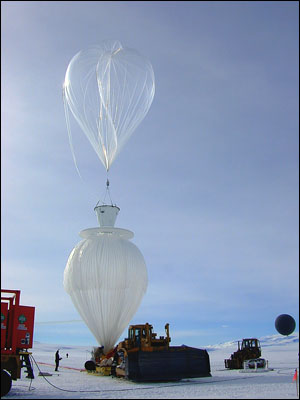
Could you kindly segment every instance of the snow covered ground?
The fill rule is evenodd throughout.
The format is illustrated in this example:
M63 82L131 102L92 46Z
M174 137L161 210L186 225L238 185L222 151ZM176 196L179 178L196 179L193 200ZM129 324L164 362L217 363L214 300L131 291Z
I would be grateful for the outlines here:
M275 335L260 338L262 349L262 357L268 360L269 371L245 372L224 370L224 359L229 357L237 348L237 342L230 342L206 347L210 357L212 377L188 379L179 382L159 383L135 383L116 378L109 377L92 376L81 370L90 356L91 347L78 347L59 345L35 343L32 351L35 379L31 380L26 377L26 373L22 369L22 379L13 382L12 389L4 398L11 399L96 399L100 398L111 399L125 398L130 399L149 398L182 399L298 399L296 382L292 380L299 363L299 334L295 333L287 337ZM59 347L62 358L58 372L54 372L54 354ZM52 374L50 376L39 376L40 372ZM68 359L66 353L70 354Z

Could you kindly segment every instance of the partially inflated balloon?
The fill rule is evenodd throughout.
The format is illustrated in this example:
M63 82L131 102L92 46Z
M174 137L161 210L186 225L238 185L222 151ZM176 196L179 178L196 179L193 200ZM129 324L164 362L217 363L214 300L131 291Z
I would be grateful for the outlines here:
M294 332L296 325L296 323L293 317L287 314L282 314L278 316L275 321L275 326L278 332L283 335L289 335Z
M112 227L119 209L118 207L105 205L96 207L100 224L100 228L90 228L82 231L80 235L83 239L72 251L68 259L64 274L64 288L71 298L78 312L97 340L100 346L104 346L104 353L108 352L114 345L136 312L145 293L148 281L146 265L143 256L137 247L130 240L133 236L132 232L124 229Z
M133 49L124 48L119 41L105 41L100 44L81 51L74 56L70 62L66 72L63 90L67 123L71 147L74 158L68 110L70 110L94 149L107 171L120 151L147 113L153 100L155 88L153 70L149 61L143 56Z

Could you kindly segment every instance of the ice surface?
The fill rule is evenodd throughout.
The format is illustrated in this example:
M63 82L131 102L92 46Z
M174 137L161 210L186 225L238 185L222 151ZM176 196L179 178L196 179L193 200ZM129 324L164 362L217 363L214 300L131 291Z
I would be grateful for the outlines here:
M299 336L298 333L286 337L275 335L260 338L262 349L262 357L268 360L269 371L245 372L224 369L224 359L229 357L237 348L236 342L230 342L206 347L210 357L212 377L208 378L202 378L186 379L179 382L155 383L136 383L117 378L94 376L90 375L83 371L84 364L90 357L91 347L46 344L35 342L31 353L37 365L34 363L35 380L26 379L26 373L23 368L21 380L13 381L12 390L3 398L14 399L65 399L94 399L105 398L109 399L124 398L131 399L146 398L199 399L288 399L298 398L296 384L293 380L294 373L299 363ZM54 372L54 356L57 349L60 349L60 354L62 358L58 372ZM52 374L52 376L39 376L39 372L44 372ZM66 353L70 354L68 359Z

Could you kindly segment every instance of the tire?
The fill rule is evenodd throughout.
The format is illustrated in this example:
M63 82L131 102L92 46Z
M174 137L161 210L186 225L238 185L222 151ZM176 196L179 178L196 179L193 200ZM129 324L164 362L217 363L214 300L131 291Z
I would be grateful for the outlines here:
M1 370L1 397L2 397L9 393L10 390L12 385L12 379L10 374L5 370Z
M95 371L96 369L96 365L94 361L92 360L88 360L90 361L86 361L85 365L85 369L89 371Z

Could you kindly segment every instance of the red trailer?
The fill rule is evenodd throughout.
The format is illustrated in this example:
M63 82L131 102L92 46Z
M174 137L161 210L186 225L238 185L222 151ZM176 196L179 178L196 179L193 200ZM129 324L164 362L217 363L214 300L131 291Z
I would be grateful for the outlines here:
M20 290L9 290L1 289L1 397L7 394L11 390L12 380L18 380L21 376L21 368L26 366L27 377L33 379L34 377L32 366L30 360L30 353L28 349L32 348L33 338L35 307L26 306L20 305Z

